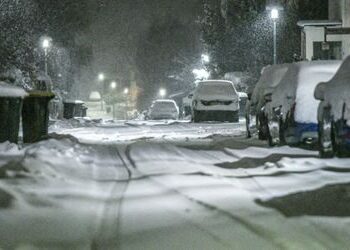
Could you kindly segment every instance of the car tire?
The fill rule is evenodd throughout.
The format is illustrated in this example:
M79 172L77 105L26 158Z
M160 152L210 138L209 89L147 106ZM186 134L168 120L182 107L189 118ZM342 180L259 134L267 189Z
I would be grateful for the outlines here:
M333 126L334 126L332 121L330 108L327 108L323 110L322 119L319 123L318 135L319 135L318 141L319 145L318 144L319 149L319 153L321 158L330 158L334 157L334 140L332 139L334 131Z
M233 115L232 113L233 118L233 122L235 123L239 123L239 110L237 111L233 111Z
M281 135L281 123L276 121L269 121L268 124L268 143L270 147L279 146L281 143L281 139L280 141Z
M268 120L265 115L265 114L260 113L257 117L257 121L258 137L259 140L268 140Z
M198 123L201 122L201 116L200 118L201 113L200 112L195 110L193 113L193 114L192 118L194 123Z
M342 119L334 123L333 121L333 145L334 151L336 156L341 158L350 156L349 155L349 151L346 149L346 145L343 138L342 133L344 131L345 123L344 119Z
M247 114L246 112L246 136L247 138L251 138L252 137L250 128L251 126L251 121L250 114Z

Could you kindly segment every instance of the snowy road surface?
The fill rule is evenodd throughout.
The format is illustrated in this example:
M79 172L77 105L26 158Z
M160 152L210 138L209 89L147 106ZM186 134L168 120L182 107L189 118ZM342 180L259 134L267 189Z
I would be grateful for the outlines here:
M0 248L5 249L348 249L350 236L350 161L346 159L320 160L316 152L286 147L268 149L265 144L254 139L245 140L243 120L240 124L192 124L184 122L94 122L78 121L74 123L58 122L51 127L52 137L48 140L22 148L6 143L0 144Z

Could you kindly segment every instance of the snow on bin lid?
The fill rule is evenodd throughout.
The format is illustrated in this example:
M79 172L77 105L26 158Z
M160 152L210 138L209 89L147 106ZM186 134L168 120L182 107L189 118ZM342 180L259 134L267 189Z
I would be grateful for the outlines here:
M25 90L20 87L15 86L8 84L4 82L0 82L0 97L18 97L23 98L29 94L25 91Z
M84 104L84 102L80 100L65 100L64 103L77 104Z

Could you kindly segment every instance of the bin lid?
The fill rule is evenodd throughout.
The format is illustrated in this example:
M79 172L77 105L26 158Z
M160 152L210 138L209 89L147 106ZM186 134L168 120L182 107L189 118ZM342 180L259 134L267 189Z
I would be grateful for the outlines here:
M52 92L48 91L32 90L33 91L28 91L29 95L29 97L41 97L54 98L55 96L56 95Z
M23 88L5 83L6 82L0 82L0 97L7 97L11 98L12 97L23 98L29 94L23 89Z

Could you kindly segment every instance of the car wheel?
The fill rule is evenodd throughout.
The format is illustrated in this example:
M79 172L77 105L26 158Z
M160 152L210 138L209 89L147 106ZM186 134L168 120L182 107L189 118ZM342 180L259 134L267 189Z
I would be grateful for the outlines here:
M198 111L194 111L193 113L193 117L192 118L194 123L198 123L201 122L200 112Z
M350 152L347 149L346 144L344 141L344 137L343 135L345 130L346 122L342 119L333 124L333 145L334 151L336 156L341 157L345 157L349 156Z
M334 156L334 152L332 136L332 120L331 115L330 108L326 108L323 112L322 119L319 123L319 140L318 138L319 146L319 153L321 158L331 158Z
M251 126L251 116L250 114L246 114L246 136L247 138L251 138L252 137L250 128Z
M268 124L268 142L271 147L280 145L280 123L277 121L269 121Z
M265 115L260 113L257 118L258 118L257 120L258 136L259 140L267 140L268 138L268 120Z
M233 118L233 122L235 123L239 123L239 111L233 111L233 116L232 114Z

